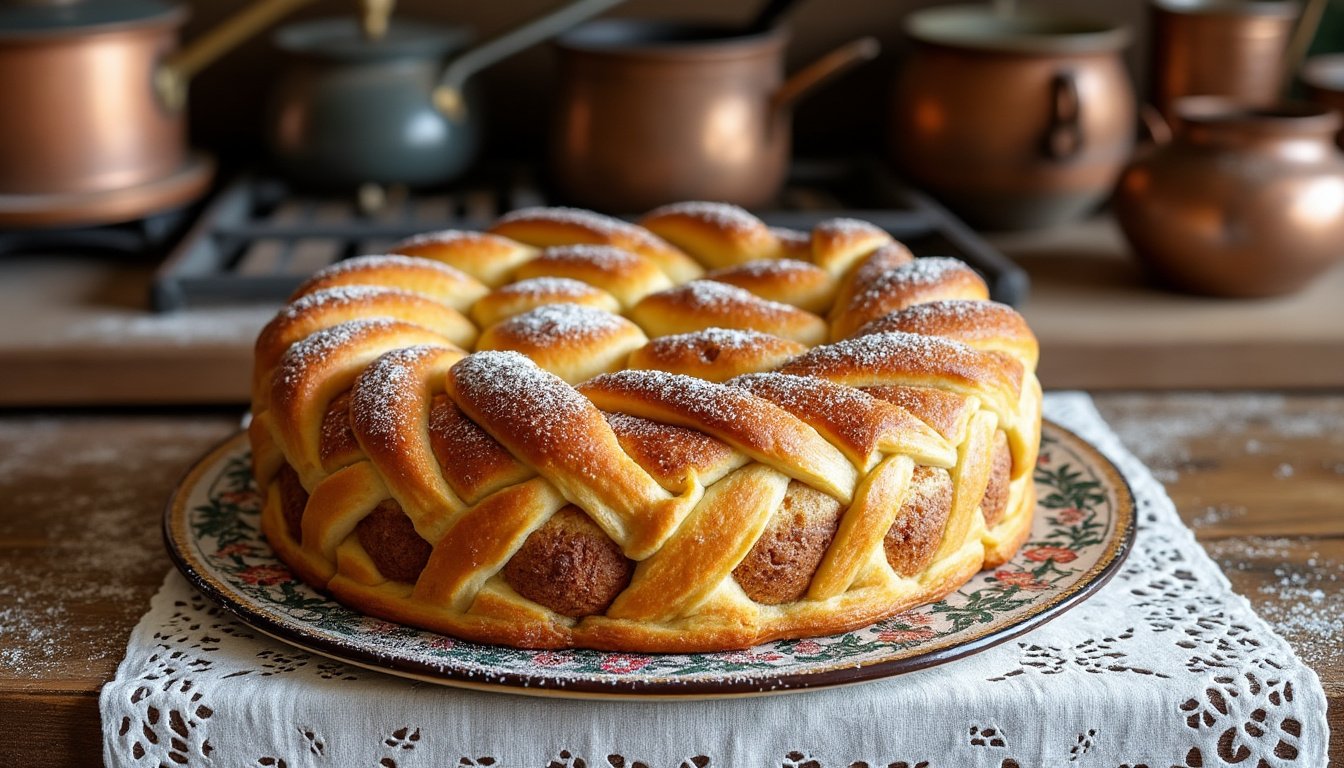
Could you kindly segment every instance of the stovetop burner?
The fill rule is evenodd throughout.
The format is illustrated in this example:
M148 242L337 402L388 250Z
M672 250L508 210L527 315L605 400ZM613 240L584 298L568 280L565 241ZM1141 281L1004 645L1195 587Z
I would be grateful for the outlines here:
M81 252L109 252L128 255L165 254L191 219L192 209L180 209L124 223L85 227L0 230L0 255L19 254L67 254Z
M283 302L306 277L333 262L363 254L380 253L406 236L445 228L484 229L505 212L523 207L551 204L540 187L520 166L491 169L452 192L418 194L391 191L376 210L366 213L358 199L322 198L293 194L282 182L262 177L244 177L231 184L210 203L155 276L153 306L161 312L191 307ZM808 230L824 219L844 216L867 220L885 229L919 256L952 256L965 261L985 276L995 300L1017 305L1027 296L1027 274L933 200L893 178L877 160L846 162L796 162L776 209L754 212L769 225Z

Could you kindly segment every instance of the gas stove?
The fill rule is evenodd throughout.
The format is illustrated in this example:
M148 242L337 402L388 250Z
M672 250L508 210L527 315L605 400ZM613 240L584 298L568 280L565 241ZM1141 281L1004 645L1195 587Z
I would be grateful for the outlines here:
M332 263L358 255L381 252L408 235L446 228L483 229L508 210L551 203L542 186L521 165L488 169L450 192L416 193L396 189L353 198L316 197L294 192L278 180L260 176L242 176L215 196L159 269L153 287L153 308L162 311L211 306L282 302L308 275ZM867 220L887 230L919 256L952 256L969 263L987 279L994 299L1016 305L1025 299L1029 282L1025 273L935 201L895 179L877 160L797 162L775 208L754 212L769 225L805 230L825 219L843 216Z

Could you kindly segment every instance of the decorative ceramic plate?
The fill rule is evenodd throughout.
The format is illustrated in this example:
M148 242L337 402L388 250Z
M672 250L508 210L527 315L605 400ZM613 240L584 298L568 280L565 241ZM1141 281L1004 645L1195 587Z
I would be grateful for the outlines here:
M165 517L165 537L170 555L189 581L244 622L273 637L312 652L384 672L447 685L554 696L710 697L766 694L853 683L889 677L973 654L1037 627L1082 601L1108 580L1129 551L1134 537L1133 497L1119 472L1091 446L1065 428L1046 422L1035 477L1039 501L1030 538L1012 561L995 570L982 572L941 602L923 606L856 631L825 637L770 642L747 650L696 654L639 654L583 650L531 651L473 643L364 616L349 609L295 579L272 552L259 531L261 497L251 481L246 436L239 434L210 452L188 474L172 496Z

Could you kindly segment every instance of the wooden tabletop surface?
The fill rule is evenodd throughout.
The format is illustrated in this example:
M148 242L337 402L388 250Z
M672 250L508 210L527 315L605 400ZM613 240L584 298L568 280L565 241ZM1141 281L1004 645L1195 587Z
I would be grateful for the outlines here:
M1295 295L1251 301L1229 301L1179 294L1148 284L1111 219L1101 216L1056 228L995 236L992 243L1023 266L1032 280L1031 293L1022 310L1042 345L1039 377L1053 387L1116 390L1152 388L1246 389L1261 388L1344 387L1344 264ZM156 314L146 310L155 264L149 258L89 256L0 257L0 368L6 375L0 390L0 406L241 403L247 400L253 343L260 328L275 314L276 304L244 305ZM90 368L100 371L96 379L81 374Z
M237 428L239 410L189 410L21 413L0 414L0 734L0 766L56 765L87 766L101 748L97 693L114 674L130 633L170 566L160 541L159 520L168 491L196 457ZM1344 761L1344 545L1344 396L1333 394L1110 394L1097 395L1098 407L1124 440L1165 482L1182 515L1234 585L1319 674L1328 697L1332 756Z

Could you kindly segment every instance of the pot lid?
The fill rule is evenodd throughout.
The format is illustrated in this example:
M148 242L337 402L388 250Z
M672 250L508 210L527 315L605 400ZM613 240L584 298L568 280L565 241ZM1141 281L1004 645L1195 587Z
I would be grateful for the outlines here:
M289 25L279 28L273 37L276 46L285 51L343 60L362 60L416 57L439 57L464 47L471 39L471 32L463 27L444 26L392 18L385 35L377 40L367 40L355 18L323 18Z
M1019 9L1013 14L1000 14L990 5L962 6L936 6L913 13L906 19L905 30L913 38L922 42L960 48L996 52L1027 54L1094 53L1117 51L1128 45L1131 37L1128 27L1106 21L1030 9Z
M126 26L139 26L160 23L178 23L185 18L185 10L162 0L86 0L73 2L0 2L0 39L14 39L100 32Z

